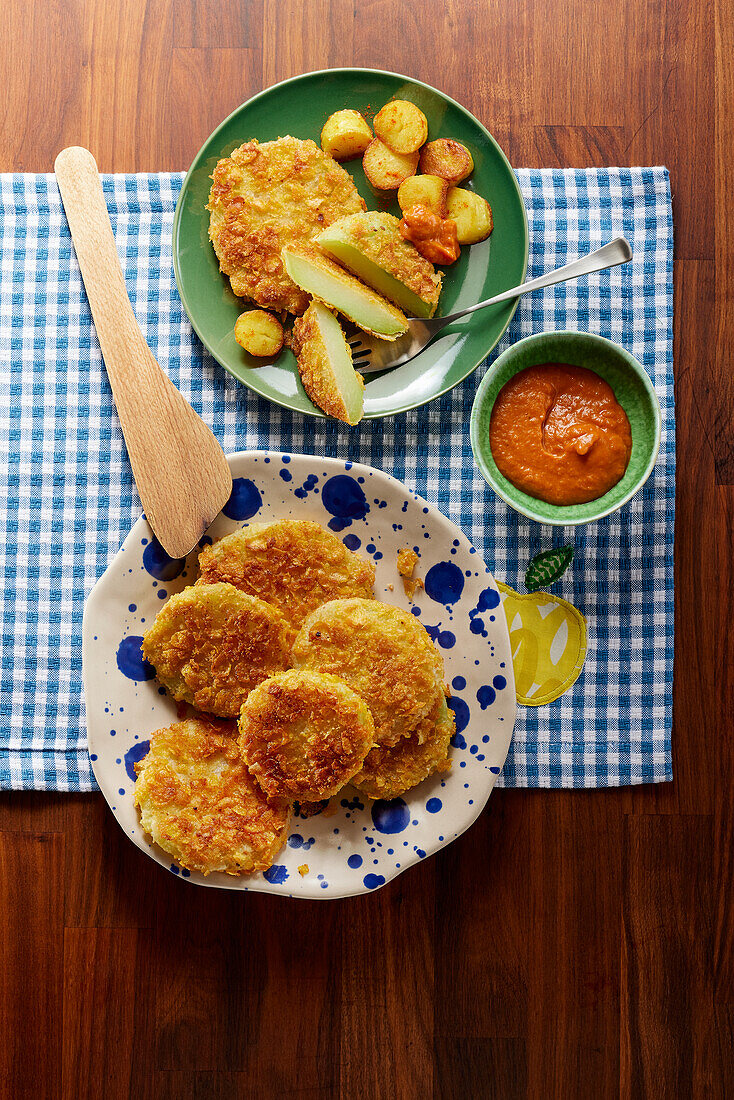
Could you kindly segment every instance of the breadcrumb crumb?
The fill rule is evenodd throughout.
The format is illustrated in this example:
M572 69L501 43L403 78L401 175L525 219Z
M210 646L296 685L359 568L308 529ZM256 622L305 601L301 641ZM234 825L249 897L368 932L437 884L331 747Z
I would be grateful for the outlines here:
M403 580L404 589L408 599L412 601L417 589L423 589L424 585L422 579L413 577L414 570L418 562L418 554L412 549L407 547L402 549L398 552L397 563L397 569Z

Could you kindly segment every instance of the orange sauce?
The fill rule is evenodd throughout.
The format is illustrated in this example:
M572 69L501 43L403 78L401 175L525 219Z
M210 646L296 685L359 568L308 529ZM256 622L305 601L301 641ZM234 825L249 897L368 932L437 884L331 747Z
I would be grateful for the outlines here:
M451 219L439 217L424 206L416 205L404 211L403 218L399 224L399 230L403 238L413 243L422 256L432 263L443 265L451 264L459 257L460 249L458 242L456 222Z
M503 386L494 403L490 423L490 445L494 459L501 473L518 488L529 495L555 505L569 505L587 502L603 496L621 479L628 465L632 444L629 420L610 386L591 370L565 364L550 363L523 369Z

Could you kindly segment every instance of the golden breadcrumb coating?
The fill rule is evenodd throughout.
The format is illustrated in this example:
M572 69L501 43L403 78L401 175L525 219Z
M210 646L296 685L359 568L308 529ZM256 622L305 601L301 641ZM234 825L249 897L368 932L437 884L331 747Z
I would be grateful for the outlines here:
M263 682L250 693L241 711L239 722L241 752L250 772L268 796L289 800L318 800L334 796L359 770L374 740L374 723L366 703L341 680L333 676L290 669Z
M410 735L391 747L378 746L372 749L365 760L362 770L352 780L352 785L368 798L389 800L398 797L434 773L448 771L451 765L448 756L450 741L455 729L454 715L447 706L445 697L442 690L440 696L429 714Z
M287 835L291 811L287 802L268 800L241 760L233 723L193 717L151 734L149 752L135 767L138 776L134 791L134 803L139 808L142 827L155 843L172 856L184 867L207 875L215 871L235 875L264 870L271 866Z
M386 212L367 211L351 215L338 221L338 227L365 256L405 285L424 301L431 303L431 317L435 313L441 293L443 274L436 271L432 263L423 257L411 242L404 240L399 231L399 219Z
M418 562L418 554L411 548L407 547L399 550L397 558L397 570L403 581L403 586L408 599L412 601L416 590L425 587L422 579L413 577L415 567Z
M305 310L310 297L293 283L285 271L281 258L281 250L285 244L307 244L337 218L366 209L350 175L312 141L287 136L262 144L254 139L246 142L216 164L207 208L210 212L209 234L223 272L230 277L233 293L251 299L263 308L300 314Z
M226 582L251 595L259 597L280 610L294 629L298 630L309 613L328 601L343 597L357 596L371 599L375 573L374 565L363 560L345 547L338 537L314 521L279 520L274 522L250 524L203 549L199 557L200 579L197 583Z
M443 662L426 631L414 616L396 607L373 600L341 599L323 605L306 618L293 646L292 660L295 667L330 673L341 678L362 697L371 711L375 724L375 744L392 746L412 731L435 703L436 691L443 679Z
M190 703L198 709L223 717L236 717L250 690L264 679L289 666L290 631L286 620L276 608L225 583L193 585L172 596L157 615L153 625L144 636L142 650L147 660L154 665L158 677L175 699Z
M311 302L305 313L295 321L292 332L291 346L297 360L298 370L306 393L317 406L329 415L352 426L361 419L362 409L350 410L335 379L333 371L325 368L330 359L330 353L319 325L315 302ZM341 335L345 362L352 363L352 354L342 330ZM364 380L358 372L354 371L354 387L358 392L364 390ZM359 406L363 405L360 397Z

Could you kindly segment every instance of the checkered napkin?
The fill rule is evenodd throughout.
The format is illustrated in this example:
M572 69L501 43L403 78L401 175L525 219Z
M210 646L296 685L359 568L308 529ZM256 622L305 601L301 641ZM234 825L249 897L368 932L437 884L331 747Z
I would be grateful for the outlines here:
M171 260L172 216L183 177L178 174L105 176L104 189L130 297L148 343L166 372L216 434L226 452L261 447L354 459L386 470L416 490L462 527L496 576L521 592L529 558L552 545L574 544L574 564L552 590L574 604L588 620L589 649L583 673L570 691L548 706L518 709L514 738L500 782L507 786L603 786L670 780L673 646L674 418L672 359L672 222L668 174L664 167L575 171L518 171L531 228L528 278L575 259L623 232L634 248L634 263L522 298L510 328L493 355L530 333L563 328L594 331L621 343L642 362L653 379L662 408L662 444L657 466L641 493L615 515L580 529L543 527L519 516L492 493L473 464L468 428L471 405L483 367L445 396L405 415L364 422L356 432L336 423L290 413L248 392L203 351L186 318L176 291ZM0 469L0 564L3 580L0 716L0 788L80 790L95 788L87 751L81 681L81 631L84 600L141 511L55 180L51 175L0 175L0 444L7 457Z

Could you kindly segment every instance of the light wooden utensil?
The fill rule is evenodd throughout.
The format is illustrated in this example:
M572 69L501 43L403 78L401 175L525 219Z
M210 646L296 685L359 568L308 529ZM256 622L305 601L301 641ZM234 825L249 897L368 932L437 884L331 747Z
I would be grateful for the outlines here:
M232 479L226 458L215 437L161 369L147 345L130 304L95 161L89 150L72 146L60 152L55 162L55 172L139 494L148 522L165 551L174 558L184 557L196 544L231 495Z

